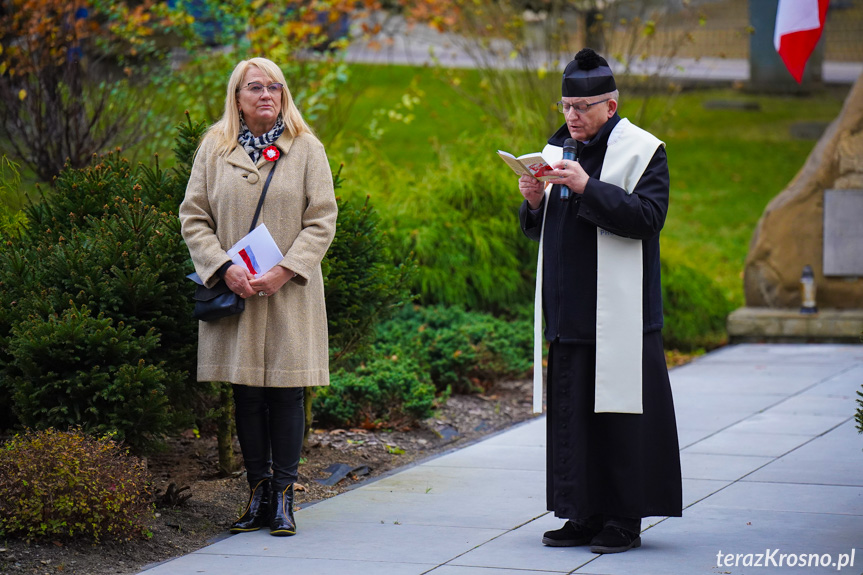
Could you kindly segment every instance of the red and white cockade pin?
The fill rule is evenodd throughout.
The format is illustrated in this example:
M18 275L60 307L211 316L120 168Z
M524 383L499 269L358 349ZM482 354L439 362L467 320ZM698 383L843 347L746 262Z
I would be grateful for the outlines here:
M279 158L280 154L279 150L274 146L269 146L263 150L263 154L264 158L268 161L275 161Z

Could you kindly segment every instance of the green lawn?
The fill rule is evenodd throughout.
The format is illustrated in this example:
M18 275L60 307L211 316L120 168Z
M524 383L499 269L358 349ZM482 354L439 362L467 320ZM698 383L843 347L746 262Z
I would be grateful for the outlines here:
M839 114L847 90L831 90L808 97L772 97L747 94L729 89L685 92L675 99L667 119L645 125L667 144L671 174L671 204L663 238L663 249L682 252L695 267L716 280L736 307L743 304L742 271L752 232L767 203L785 188L804 163L816 141L792 139L790 128L796 122L829 122ZM352 66L350 93L357 96L340 135L329 143L328 154L333 162L345 162L348 179L354 173L368 180L371 164L381 160L393 166L414 171L441 169L437 150L441 147L450 152L489 162L489 170L508 170L493 154L497 146L519 154L542 149L545 137L506 133L485 115L482 108L456 94L432 69L391 66ZM369 140L367 126L376 109L405 109L399 103L406 92L419 95L412 122L384 121L385 133L379 140ZM715 100L757 102L761 109L705 109L704 102ZM621 115L635 115L639 102L622 94ZM383 177L378 181L363 181L361 188L375 197L376 183L391 188L395 184ZM479 80L475 73L464 73L462 87L476 86ZM513 203L518 204L519 196L513 184ZM480 138L487 149L475 148ZM399 193L398 189L390 189L385 196Z
M656 134L667 142L671 175L671 204L667 223L663 235L665 248L686 251L689 260L718 282L735 306L743 305L742 272L752 233L767 203L786 187L803 165L816 141L792 139L791 126L796 122L829 122L839 114L845 93L824 94L808 98L775 98L747 96L728 90L690 93L678 99L675 106L676 114L664 129L657 129ZM703 102L716 99L754 101L760 103L760 110L704 110Z

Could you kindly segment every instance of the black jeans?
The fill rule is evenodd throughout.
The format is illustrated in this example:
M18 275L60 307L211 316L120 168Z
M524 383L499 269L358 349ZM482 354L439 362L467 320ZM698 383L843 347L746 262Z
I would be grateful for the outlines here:
M237 433L242 452L250 488L265 479L271 479L273 487L281 491L297 480L304 432L304 388L269 388L253 387L233 384Z

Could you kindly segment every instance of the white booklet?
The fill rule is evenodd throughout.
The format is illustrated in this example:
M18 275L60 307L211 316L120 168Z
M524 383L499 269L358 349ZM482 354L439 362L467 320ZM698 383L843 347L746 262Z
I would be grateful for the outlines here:
M280 262L284 257L267 228L265 224L261 224L245 236L227 251L233 262L247 270L253 275L264 274Z

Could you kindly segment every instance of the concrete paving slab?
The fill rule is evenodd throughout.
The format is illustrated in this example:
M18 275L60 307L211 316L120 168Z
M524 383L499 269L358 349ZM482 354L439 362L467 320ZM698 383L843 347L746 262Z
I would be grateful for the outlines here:
M813 437L827 432L848 420L848 416L793 414L779 412L771 410L766 412L756 414L749 418L730 427L727 431L797 435Z
M535 570L540 569L553 572L570 572L596 559L597 555L591 553L587 547L548 547L541 544L543 532L560 528L563 524L563 520L555 517L550 512L532 521L525 524L449 562L448 565L471 567L481 567L497 569L514 569Z
M254 557L272 557L340 560L370 562L412 563L435 566L443 563L474 548L506 532L502 529L408 525L392 523L362 524L316 519L313 507L297 512L298 535L287 538L274 538L264 531L234 535L212 546L210 550L221 554Z
M693 445L715 434L717 430L710 428L698 428L684 427L678 424L678 442L680 447L683 448Z
M476 468L508 470L534 470L545 469L545 447L516 445L512 446L500 445L488 445L484 443L479 443L467 449L452 453L434 460L433 466L468 468Z
M701 429L708 429L717 431L743 421L748 417L778 404L784 399L776 395L763 394L695 393L682 392L675 390L674 402L678 426Z
M431 566L418 564L349 560L316 559L273 557L257 557L211 554L198 552L178 558L145 571L146 575L205 575L276 574L293 573L305 575L344 575L349 574L402 575L419 575L428 571Z
M861 571L860 535L863 522L860 517L786 512L759 511L710 507L699 504L685 512L685 517L681 519L672 518L662 522L642 534L643 546L636 551L613 555L607 555L576 570L576 574L609 575L637 574L642 575L751 575L755 573L801 573L810 574L837 573L836 566L791 569L786 565L780 568L725 565L717 567L717 553L737 555L756 554L775 549L784 554L817 553L829 553L835 559L841 554L850 554L856 545L856 568L841 572L855 574Z
M703 506L759 510L782 511L863 516L863 487L853 486L842 486L755 482L744 479L729 486L701 502Z
M672 371L671 380L674 395L690 392L697 392L719 394L765 394L783 396L799 393L817 384L841 373L844 369L828 367L822 368L818 367L806 368L790 366L766 366L761 369L751 366L726 366L700 371L691 371L681 374Z
M517 425L513 428L483 440L483 444L492 445L535 446L544 448L546 443L546 417L538 415L531 419Z
M693 367L700 364L727 363L752 363L760 365L771 363L798 363L810 365L817 364L832 366L849 362L860 363L863 359L863 346L843 344L749 344L738 346L727 346L714 351L699 358L683 367Z
M683 505L684 509L725 488L733 483L732 481L724 480L690 479L684 478L682 482L683 488Z
M844 420L855 411L855 401L850 397L841 397L812 394L805 395L801 394L786 399L768 409L773 413L800 415L809 415L834 417Z
M746 479L753 481L784 483L803 483L827 485L846 485L859 486L863 484L863 437L857 431L853 421L849 420L826 434L816 438L788 454L753 473Z
M428 573L431 575L489 575L489 568L479 567L473 567L445 565L434 569ZM567 571L554 571L546 570L540 571L528 570L494 569L494 575L546 575L550 573L567 573Z
M785 434L723 430L723 431L710 436L688 445L682 451L688 453L778 457L808 442L811 438L807 436Z
M314 508L315 519L322 521L339 521L361 523L375 523L497 529L502 525L518 524L531 520L545 509L545 494L542 490L520 485L511 482L506 490L497 489L489 496L477 497L477 489L490 490L488 486L476 485L471 492L411 493L370 490L356 490L340 495L338 503Z
M531 497L536 493L544 497L543 489L531 489L544 484L545 474L544 468L536 470L491 470L480 468L463 468L434 465L435 459L363 486L363 491L380 491L410 493L455 494L466 494L475 495L478 488L483 488L489 495L499 493L504 496L511 496L514 485L522 497Z
M863 367L855 367L844 371L802 392L801 395L808 396L815 395L840 397L855 400L857 399L856 391L860 389L861 382L863 382Z
M692 453L685 451L681 453L682 477L689 479L736 480L775 460L769 457L732 455Z

